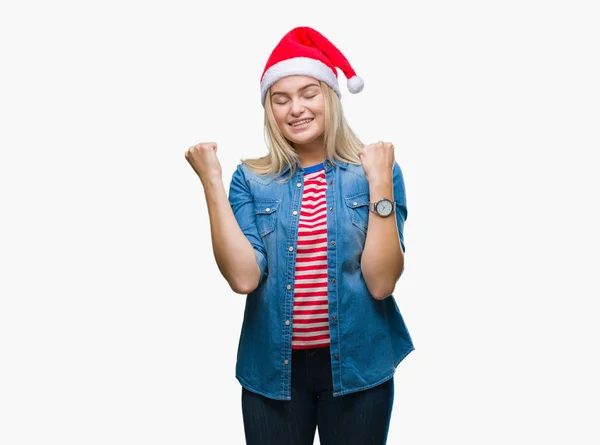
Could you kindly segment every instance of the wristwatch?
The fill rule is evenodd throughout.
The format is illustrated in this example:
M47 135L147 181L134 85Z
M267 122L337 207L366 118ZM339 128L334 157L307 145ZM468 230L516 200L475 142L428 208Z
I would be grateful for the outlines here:
M369 202L369 211L378 214L379 216L386 217L392 214L396 207L396 203L386 198L384 198L376 202Z

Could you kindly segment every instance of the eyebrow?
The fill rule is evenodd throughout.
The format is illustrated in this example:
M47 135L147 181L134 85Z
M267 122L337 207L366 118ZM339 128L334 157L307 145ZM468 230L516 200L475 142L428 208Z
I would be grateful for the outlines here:
M300 92L310 87L314 86L319 87L319 85L314 83L310 83L312 84L308 84L298 89L298 92ZM271 96L280 95L288 95L286 92L278 91L271 93Z

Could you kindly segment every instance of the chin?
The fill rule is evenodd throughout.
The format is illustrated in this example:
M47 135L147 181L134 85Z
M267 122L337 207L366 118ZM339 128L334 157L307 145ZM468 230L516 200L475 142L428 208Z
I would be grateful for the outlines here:
M288 137L288 139L291 143L299 145L307 144L310 143L316 139L317 138L304 138L292 137Z
M315 134L305 135L297 135L291 134L286 136L289 141L295 144L304 145L302 144L307 144L311 143L316 140L321 136L321 134L313 135Z

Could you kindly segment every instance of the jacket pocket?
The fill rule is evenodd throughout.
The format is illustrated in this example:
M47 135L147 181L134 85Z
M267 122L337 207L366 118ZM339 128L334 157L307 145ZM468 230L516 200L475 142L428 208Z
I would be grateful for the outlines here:
M348 208L352 224L365 233L367 232L368 226L369 210L368 208L370 195L369 191L345 197L345 201Z
M275 199L255 199L254 203L255 207L255 213L257 226L260 236L264 237L270 233L275 229L277 217L277 211L279 207L280 201Z

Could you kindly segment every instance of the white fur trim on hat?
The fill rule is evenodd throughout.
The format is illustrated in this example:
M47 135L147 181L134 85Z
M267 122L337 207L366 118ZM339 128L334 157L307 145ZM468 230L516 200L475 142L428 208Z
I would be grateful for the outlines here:
M341 99L341 95L336 76L329 67L319 60L305 57L297 57L284 60L271 66L264 74L261 84L261 102L264 107L267 90L277 81L284 77L292 75L304 75L315 78L324 82L330 86Z

